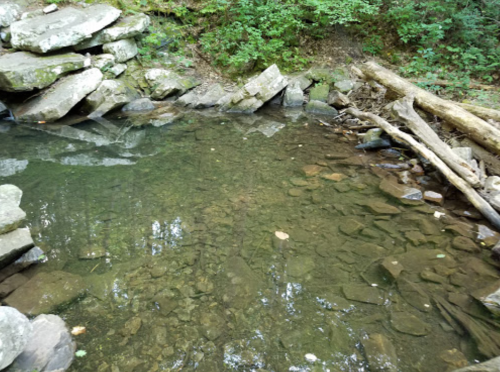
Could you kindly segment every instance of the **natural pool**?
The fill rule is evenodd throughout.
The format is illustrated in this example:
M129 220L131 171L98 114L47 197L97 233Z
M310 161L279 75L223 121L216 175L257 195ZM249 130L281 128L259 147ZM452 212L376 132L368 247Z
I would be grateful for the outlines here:
M400 371L404 372L449 371L487 355L480 332L463 329L467 321L496 340L499 324L469 296L500 279L487 249L459 250L452 242L458 234L473 237L476 222L449 212L441 220L434 217L435 208L421 202L406 206L380 191L379 184L387 175L371 165L386 161L375 153L361 157L346 138L299 112L273 110L250 116L220 116L214 112L186 112L170 125L135 127L130 118L84 122L71 127L28 127L6 122L0 124L0 184L12 183L24 190L22 205L35 241L47 253L48 261L29 270L27 275L65 271L82 277L89 291L82 299L58 310L69 326L86 326L86 333L76 337L79 348L88 354L76 359L69 371L351 371ZM303 166L316 165L317 175L304 176ZM324 177L334 172L348 176L338 182ZM279 240L276 231L288 234L289 240ZM383 266L391 268L395 281Z

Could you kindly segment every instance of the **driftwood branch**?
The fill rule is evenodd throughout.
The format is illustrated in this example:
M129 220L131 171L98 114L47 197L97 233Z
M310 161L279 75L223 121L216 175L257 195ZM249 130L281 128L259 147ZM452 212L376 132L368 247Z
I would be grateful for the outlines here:
M392 113L395 118L402 122L417 136L423 141L428 148L432 151L460 176L476 189L481 186L480 178L476 175L471 166L461 158L445 143L441 139L415 111L413 105L414 100L412 96L408 96L392 103Z
M402 132L390 124L385 120L376 115L366 113L354 108L348 108L346 113L363 120L368 121L381 128L390 135L397 140L407 144L416 152L428 160L459 190L463 193L472 204L482 213L484 217L490 221L495 228L500 229L500 215L466 182L456 174L435 154L424 145L418 142L410 135Z
M462 103L458 103L459 106L479 117L485 120L490 120L498 121L500 124L500 111L492 109L474 105Z
M447 87L456 85L456 82L452 82L445 80L434 80L412 79L408 79L409 81L413 83L428 84L443 87ZM487 90L500 91L500 88L491 85L487 85L476 83L470 82L467 86L468 90L469 89Z
M375 80L381 84L402 96L406 96L410 95L414 96L416 103L425 110L445 120L467 135L475 141L497 154L500 154L500 130L492 126L485 121L450 101L444 100L416 86L407 80L380 66L374 62L367 62L361 66L361 70L367 78Z

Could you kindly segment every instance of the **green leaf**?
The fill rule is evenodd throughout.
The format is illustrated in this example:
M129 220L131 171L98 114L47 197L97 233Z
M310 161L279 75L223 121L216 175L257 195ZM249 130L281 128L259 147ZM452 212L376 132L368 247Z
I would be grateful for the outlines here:
M75 356L81 358L79 357L83 357L87 355L87 352L84 350L79 350L75 352Z

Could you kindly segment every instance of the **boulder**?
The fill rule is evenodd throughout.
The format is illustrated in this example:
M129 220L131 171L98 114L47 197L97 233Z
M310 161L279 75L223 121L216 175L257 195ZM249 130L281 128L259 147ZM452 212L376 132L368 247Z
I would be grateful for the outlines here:
M294 80L287 86L285 92L283 102L283 106L288 107L295 107L302 106L304 102L304 94L300 84L300 80Z
M67 370L73 361L76 348L76 343L72 339L71 335L65 323L59 316L42 314L35 318L31 324L33 330L28 343L23 351L17 358L7 372L30 372L34 371L43 372L63 372Z
M8 2L0 4L0 27L7 27L20 18L22 13L22 9L20 5L16 4L13 2Z
M288 81L286 77L282 76L277 66L273 64L257 77L250 80L243 88L236 92L225 96L218 103L220 112L221 111L240 113L253 113L265 103L270 100L280 92L288 85Z
M119 40L132 38L139 35L146 30L150 23L150 17L141 13L135 15L129 16L122 19L114 25L96 33L91 39L86 40L75 46L75 50L81 50L90 48Z
M114 66L116 61L114 55L110 54L101 54L92 57L91 66L100 70L104 72L108 70Z
M310 101L314 101L327 102L329 93L329 88L328 84L324 84L322 85L318 85L310 89L309 97Z
M24 253L34 246L33 240L32 240L30 232L28 228L22 228L0 235L0 269L6 266L17 259Z
M497 357L482 363L473 365L452 371L455 372L496 372L500 371L500 357Z
M0 234L4 234L17 229L20 224L26 217L26 213L14 203L8 202L2 202L0 205Z
M44 252L38 247L34 247L30 249L19 258L15 261L4 268L0 270L0 282L13 275L28 267L33 264L43 261L44 256Z
M223 88L220 84L212 84L208 89L198 100L194 106L194 107L198 109L203 108L207 108L215 106L220 99L226 95L226 93Z
M200 84L200 82L191 77L182 77L171 71L160 69L151 69L146 72L145 77L150 87L154 89L153 93L151 94L151 98L158 100L177 94L181 95Z
M123 112L136 111L150 111L155 109L156 108L152 101L148 98L140 98L126 104L122 109Z
M334 84L334 88L342 93L347 93L354 88L355 82L351 80L340 80L342 81L338 81Z
M194 107L198 101L199 99L199 95L196 91L191 91L187 93L178 98L176 102L175 103L176 106L187 107Z
M8 202L16 205L17 206L21 205L20 204L23 192L17 186L9 184L5 184L0 186L0 205L5 202Z
M12 92L25 91L30 91L36 88L41 89L48 86L65 74L69 72L81 69L90 65L90 60L82 55L71 53L57 54L49 56L39 56L29 52L15 52L15 53L3 55L0 59L0 90Z
M16 289L24 284L28 281L27 277L19 273L16 273L5 280L0 282L0 298L1 298L5 297Z
M42 272L33 277L32 279L9 295L4 301L8 305L16 308L25 314L30 315L38 315L44 313L50 313L55 311L60 307L73 301L84 294L86 287L84 281L80 276L61 271L53 271L51 272Z
M122 63L117 64L109 69L109 73L113 75L115 77L117 77L127 70L127 65Z
M137 45L134 39L124 39L114 42L108 43L103 46L103 50L105 53L109 53L113 55L119 63L128 61L137 55L138 51Z
M338 115L338 111L324 102L312 100L313 101L309 101L305 108L305 111L312 114L325 115L334 116Z
M45 53L66 47L75 45L87 39L91 38L93 34L107 26L116 20L122 12L111 6L102 4L98 4L83 9L65 8L57 12L42 16L15 22L11 25L11 30L12 36L11 43L14 48L22 50L27 50L39 53Z
M32 99L18 109L14 114L17 120L27 122L47 121L48 122L58 120L68 113L74 106L90 93L97 89L102 80L103 76L100 70L96 68L92 68L81 73L67 77L41 95Z
M127 84L121 81L111 80L104 80L96 90L85 99L85 103L86 109L90 112L89 117L100 117L114 109L119 108L132 101L139 98L139 94L131 87Z
M11 364L17 356L22 353L28 343L32 330L32 326L26 316L25 316L13 307L1 306L0 309L0 370L2 370Z

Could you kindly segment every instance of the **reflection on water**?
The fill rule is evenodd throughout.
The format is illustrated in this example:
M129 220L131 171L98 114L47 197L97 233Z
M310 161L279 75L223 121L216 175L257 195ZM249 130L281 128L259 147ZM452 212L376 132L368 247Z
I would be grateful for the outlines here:
M496 269L485 261L488 252L469 253L451 247L457 230L468 232L469 226L459 218L434 219L432 208L424 204L403 205L379 191L380 178L370 168L339 160L354 155L353 146L342 137L296 113L220 117L209 111L200 113L185 112L175 123L159 127L133 127L128 119L82 123L71 127L30 127L13 125L0 136L0 158L11 160L12 166L0 161L0 183L13 183L24 189L23 203L35 240L46 251L49 261L35 270L44 271L62 270L84 277L88 295L60 311L70 326L85 325L87 333L77 337L79 348L87 351L87 357L76 360L71 371L322 371L447 371L465 359L485 358L477 352L478 336L470 337L451 326L443 313L448 305L495 332L496 324L484 309L466 310L455 303L470 300L469 294L499 279ZM305 177L302 166L318 164L318 175ZM333 172L348 176L337 183L322 176ZM275 231L287 232L289 240L278 240ZM376 212L370 206L389 208L390 213ZM383 162L376 154L366 164ZM388 264L403 268L396 276ZM437 297L445 299L442 306L434 306ZM99 257L93 260L82 259L82 254ZM382 370L376 360L388 361Z

